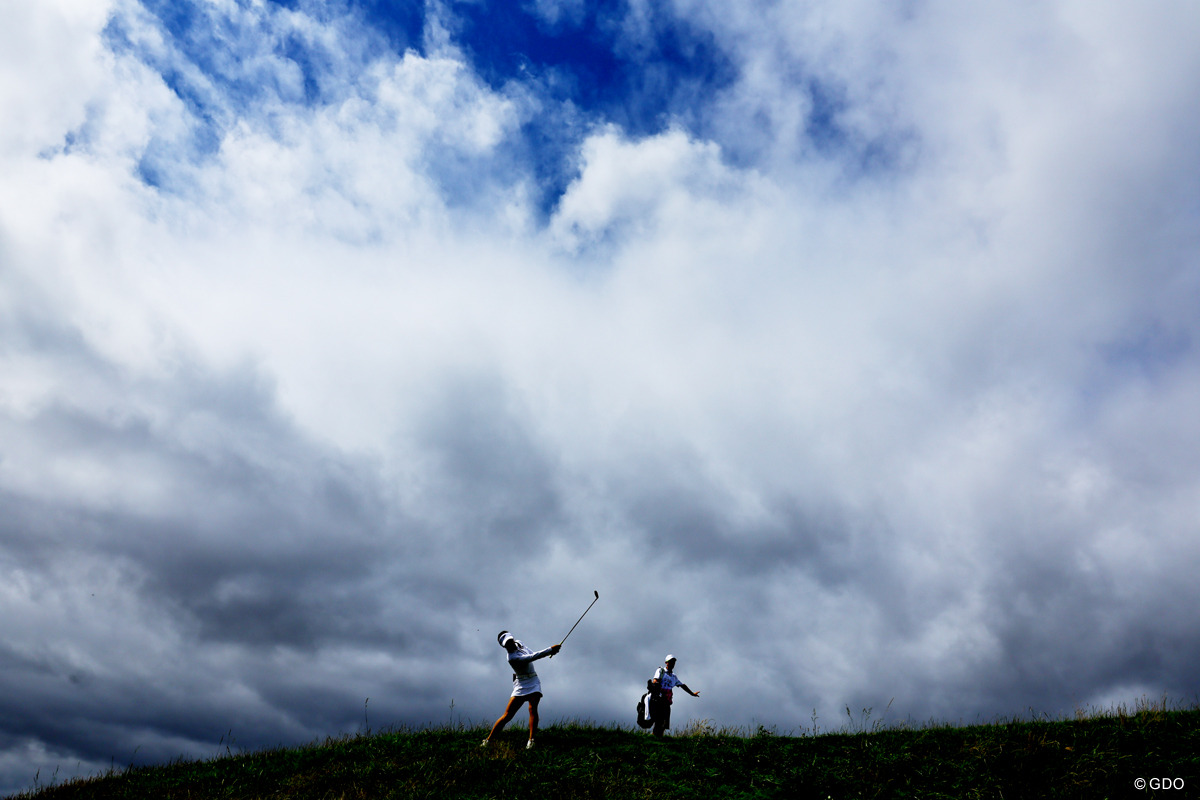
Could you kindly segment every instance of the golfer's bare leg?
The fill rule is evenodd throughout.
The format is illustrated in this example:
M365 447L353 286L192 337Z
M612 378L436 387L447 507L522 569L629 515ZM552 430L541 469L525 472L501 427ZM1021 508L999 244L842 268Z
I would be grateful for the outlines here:
M487 738L490 741L493 736L500 732L503 728L515 715L526 698L522 697L511 697L502 716L496 720Z
M540 695L535 695L529 698L529 740L532 741L537 730L539 721L538 704L541 698Z

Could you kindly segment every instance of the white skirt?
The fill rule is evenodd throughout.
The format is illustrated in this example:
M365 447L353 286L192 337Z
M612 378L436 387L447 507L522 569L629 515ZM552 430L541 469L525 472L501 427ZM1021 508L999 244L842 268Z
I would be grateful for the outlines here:
M512 697L526 696L536 693L541 693L540 678L535 674L525 677L514 677L513 686Z

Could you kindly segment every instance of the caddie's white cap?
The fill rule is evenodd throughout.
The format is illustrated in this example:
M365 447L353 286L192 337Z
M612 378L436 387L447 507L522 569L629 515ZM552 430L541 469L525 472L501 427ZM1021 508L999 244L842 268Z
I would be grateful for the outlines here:
M669 654L664 658L664 663L668 662L675 661L677 660L675 655L671 654Z

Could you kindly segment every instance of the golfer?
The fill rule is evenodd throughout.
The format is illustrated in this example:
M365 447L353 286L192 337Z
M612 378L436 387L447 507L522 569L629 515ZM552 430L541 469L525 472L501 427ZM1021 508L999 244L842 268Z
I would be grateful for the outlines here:
M694 697L698 697L700 692L694 692L675 675L674 668L677 660L674 655L668 654L664 661L664 666L657 669L652 680L652 695L650 701L650 715L653 721L653 728L652 733L657 736L662 736L665 730L670 728L670 717L672 701L673 689L677 687Z
M487 738L483 740L482 746L487 747L494 736L514 717L524 702L529 702L529 738L525 749L532 749L538 724L538 705L542 696L540 680L533 668L532 662L559 652L562 644L557 644L543 650L535 652L527 648L507 631L501 631L497 638L499 644L508 651L508 661L513 672L513 690L504 713L494 724Z

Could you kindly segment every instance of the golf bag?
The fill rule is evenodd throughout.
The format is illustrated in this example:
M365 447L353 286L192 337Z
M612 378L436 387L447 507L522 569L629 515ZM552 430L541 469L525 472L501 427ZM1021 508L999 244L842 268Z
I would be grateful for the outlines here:
M637 723L640 728L647 729L653 726L653 720L651 716L652 701L657 697L658 691L658 687L651 678L647 683L647 691L642 695L637 704Z

